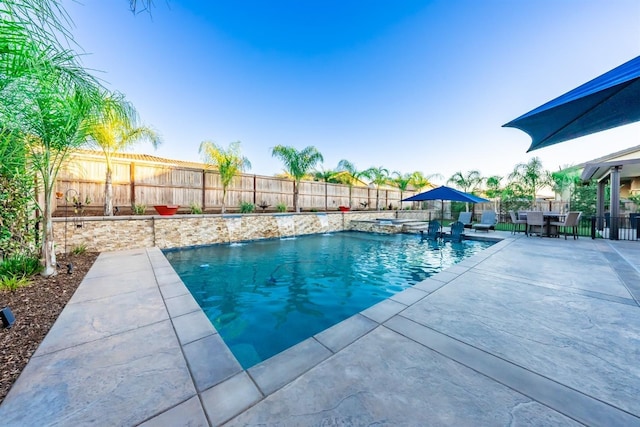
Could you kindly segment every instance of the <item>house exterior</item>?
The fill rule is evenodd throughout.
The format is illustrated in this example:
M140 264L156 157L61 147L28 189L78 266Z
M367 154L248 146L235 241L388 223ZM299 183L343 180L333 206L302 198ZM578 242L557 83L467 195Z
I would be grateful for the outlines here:
M624 223L623 216L620 210L620 201L640 193L640 146L635 146L585 163L581 176L582 182L588 182L594 179L598 182L596 208L596 217L605 218L605 187L608 182L611 188L610 195L610 231L609 235L611 239L617 239L619 226ZM601 219L598 223L598 229L602 229L604 225ZM633 229L639 222L632 220L631 225Z

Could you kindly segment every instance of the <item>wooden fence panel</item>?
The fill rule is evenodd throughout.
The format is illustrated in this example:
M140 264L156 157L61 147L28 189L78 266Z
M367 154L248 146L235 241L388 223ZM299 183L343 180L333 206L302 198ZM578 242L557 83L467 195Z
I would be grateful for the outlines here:
M134 203L150 207L157 204L177 204L184 207L194 204L200 205L209 211L219 209L222 203L222 187L219 173L211 169L164 164L138 158L117 158L113 160L112 175L114 206L127 207ZM288 210L293 209L293 181L285 178L241 174L233 179L227 190L226 206L233 209L238 208L242 202L269 205L272 210L279 204L285 203ZM90 198L92 210L104 205L104 183L106 171L106 163L100 153L86 154L81 153L68 161L59 174L56 190L63 192L74 190L83 199ZM299 206L304 209L325 209L332 210L349 205L349 186L341 184L303 181L300 185ZM351 209L375 208L375 190L367 187L352 187ZM380 206L399 206L400 192L393 189L382 189L380 193ZM64 203L62 198L58 203L59 208ZM409 197L408 192L401 197Z

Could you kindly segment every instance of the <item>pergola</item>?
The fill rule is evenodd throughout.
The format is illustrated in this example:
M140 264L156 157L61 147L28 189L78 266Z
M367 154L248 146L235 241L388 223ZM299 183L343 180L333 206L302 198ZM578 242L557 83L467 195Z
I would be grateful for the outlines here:
M599 219L604 217L605 193L605 187L608 181L611 187L610 196L610 214L611 220L609 234L609 238L616 241L618 238L619 220L620 188L622 180L629 180L640 177L640 159L634 159L616 160L594 163L587 163L581 176L581 181L586 182L594 179L598 182L596 202L596 215ZM602 229L602 221L600 220L598 225L598 229Z

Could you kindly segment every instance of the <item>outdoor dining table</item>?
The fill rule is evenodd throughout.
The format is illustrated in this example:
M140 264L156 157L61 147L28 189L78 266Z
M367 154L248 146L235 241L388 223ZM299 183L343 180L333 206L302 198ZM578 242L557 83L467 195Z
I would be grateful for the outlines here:
M543 212L543 216L545 224L543 236L547 236L548 237L557 235L557 230L552 234L551 222L563 220L567 215L559 212L554 212L546 211L548 212ZM527 219L527 212L519 212L519 219Z

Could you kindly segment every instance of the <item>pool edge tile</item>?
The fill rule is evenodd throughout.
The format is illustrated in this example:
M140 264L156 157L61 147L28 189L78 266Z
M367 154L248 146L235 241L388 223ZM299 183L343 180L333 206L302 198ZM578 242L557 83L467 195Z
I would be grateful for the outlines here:
M332 355L332 352L313 338L308 338L300 343L246 370L262 392L263 394L268 395L281 388Z

